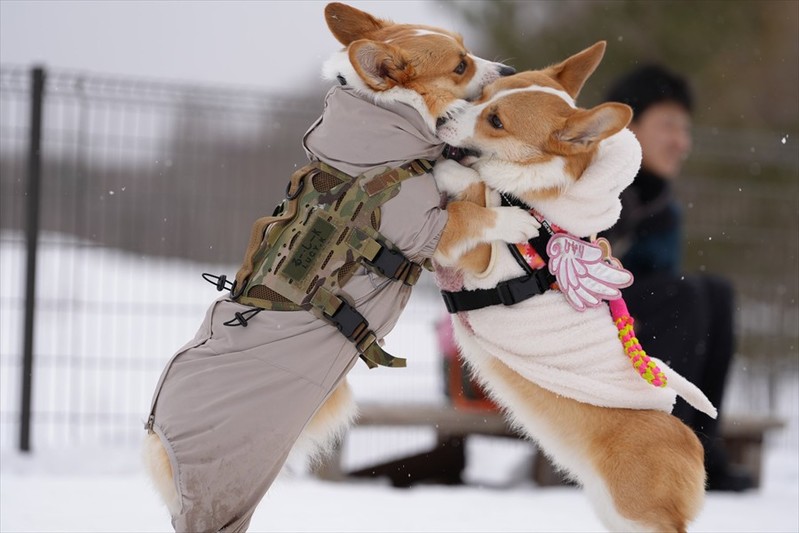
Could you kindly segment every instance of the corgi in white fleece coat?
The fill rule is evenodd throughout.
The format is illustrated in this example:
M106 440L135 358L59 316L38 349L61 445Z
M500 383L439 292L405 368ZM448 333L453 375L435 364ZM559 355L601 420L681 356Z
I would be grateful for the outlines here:
M479 381L517 426L538 442L555 463L583 485L604 525L614 531L684 531L703 505L705 478L702 446L692 431L670 413L677 393L698 409L715 417L716 410L700 390L654 357L668 384L658 388L640 377L621 344L618 331L604 300L577 311L557 287L512 305L495 305L453 314L453 331L466 361ZM626 127L633 115L629 106L610 102L588 110L575 107L574 99L603 56L606 44L602 41L563 62L542 70L522 73L491 83L476 102L437 128L440 139L464 151L469 169L448 161L435 175L440 189L455 197L489 207L500 205L502 195L515 197L550 224L577 238L587 237L613 226L620 212L619 193L632 182L641 161L640 145ZM472 236L485 221L473 220L439 248L439 283L445 291L487 289L526 273L504 242L474 245Z

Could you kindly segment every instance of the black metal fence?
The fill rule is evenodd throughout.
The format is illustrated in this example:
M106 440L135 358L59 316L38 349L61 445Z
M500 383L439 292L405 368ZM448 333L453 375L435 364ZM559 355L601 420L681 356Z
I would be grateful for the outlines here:
M0 420L3 447L16 441L17 429L22 429L21 447L27 447L25 410L32 406L32 428L37 444L129 440L141 412L163 358L193 334L205 304L214 296L203 287L180 283L204 268L200 266L181 270L179 260L221 265L230 273L246 246L252 221L270 211L283 194L287 178L304 157L299 140L321 109L320 98L282 97L252 91L193 86L66 72L3 67L0 76L0 241L2 248L2 295L0 299L2 392ZM33 404L28 404L25 389L33 379ZM36 294L26 289L26 281L36 279ZM182 316L191 317L182 331L178 325ZM32 264L30 252L38 251L38 267ZM32 109L38 109L41 121L31 120ZM32 137L40 142L40 149L31 146ZM31 188L40 175L40 188Z
M21 420L29 420L33 446L130 444L141 438L141 425L155 381L170 353L192 336L214 291L198 277L203 270L234 272L246 245L251 221L270 211L282 195L289 173L305 159L299 139L321 110L321 95L283 97L239 89L204 87L57 71L42 72L40 159L30 149L35 136L33 73L27 68L3 67L0 73L0 447L20 445ZM759 361L765 379L752 405L773 410L767 377L788 367L795 371L799 325L797 306L799 161L782 147L778 135L698 130L695 163L680 186L688 210L688 266L730 275L739 291L741 350L747 361ZM435 387L435 353L413 371L403 372L403 379ZM431 302L427 310L410 318L416 325L398 327L399 334L414 338L440 310ZM32 378L30 418L24 417L25 377ZM32 251L37 251L35 277L25 278ZM389 400L383 376L368 379ZM41 181L38 193L29 189L38 164ZM395 394L398 402L414 396L405 381L406 392ZM720 168L730 174L722 181L711 177ZM32 355L30 373L23 365L25 351ZM34 298L26 287L26 279L36 280ZM36 216L25 208L29 203L40 207ZM431 342L414 349L435 351ZM35 248L27 247L26 230Z

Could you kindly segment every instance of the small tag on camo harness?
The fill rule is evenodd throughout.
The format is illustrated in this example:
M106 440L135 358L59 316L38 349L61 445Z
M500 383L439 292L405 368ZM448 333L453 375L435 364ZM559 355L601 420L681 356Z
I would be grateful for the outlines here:
M300 242L298 247L287 261L281 272L282 275L295 282L299 282L306 278L311 269L317 264L317 260L331 237L336 233L336 226L321 218L317 217L310 226Z

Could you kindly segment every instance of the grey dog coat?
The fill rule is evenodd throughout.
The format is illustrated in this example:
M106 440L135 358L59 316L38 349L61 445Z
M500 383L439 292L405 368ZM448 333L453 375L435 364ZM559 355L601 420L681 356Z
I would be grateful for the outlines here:
M173 356L159 380L151 407L153 428L168 452L179 497L179 511L171 518L175 531L246 531L253 512L279 472L304 427L358 359L357 349L332 326L305 311L263 311L250 319L247 327L224 326L236 313L250 309L223 296L212 304L196 336ZM398 166L418 158L435 160L443 148L417 111L407 104L371 102L346 87L335 87L326 95L324 112L302 140L310 159L318 159L353 176L380 166ZM439 206L439 194L430 173L402 181L400 193L383 205L380 232L416 263L432 256L448 215ZM380 339L391 331L410 296L411 286L377 276L360 267L343 289Z

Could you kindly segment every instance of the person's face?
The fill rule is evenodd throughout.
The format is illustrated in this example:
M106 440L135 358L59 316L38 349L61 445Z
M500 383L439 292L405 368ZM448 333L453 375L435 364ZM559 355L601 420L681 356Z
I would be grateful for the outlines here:
M689 112L681 105L675 102L662 102L648 107L640 116L636 117L629 127L635 134L641 145L643 154L642 167L664 178L675 178L679 173L683 163L690 151L692 143L691 130L691 118Z

